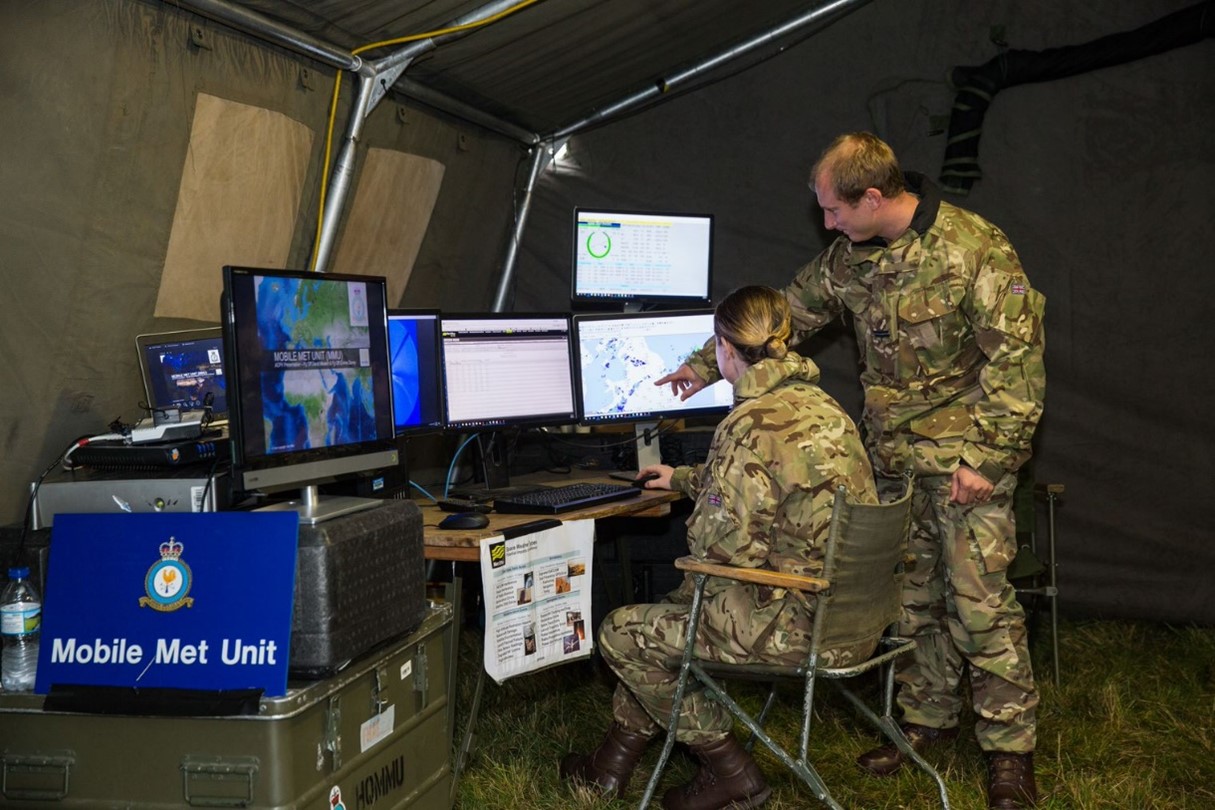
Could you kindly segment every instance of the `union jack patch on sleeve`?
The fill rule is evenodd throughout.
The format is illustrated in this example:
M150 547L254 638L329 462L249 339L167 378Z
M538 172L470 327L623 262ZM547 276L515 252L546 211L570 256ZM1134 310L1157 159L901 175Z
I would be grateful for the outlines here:
M707 500L708 504L715 507L720 507L722 503L722 499L720 493L712 493L708 495Z
M1019 283L1013 283L1010 287L1010 293L1016 295L1024 295L1027 289L1025 284Z

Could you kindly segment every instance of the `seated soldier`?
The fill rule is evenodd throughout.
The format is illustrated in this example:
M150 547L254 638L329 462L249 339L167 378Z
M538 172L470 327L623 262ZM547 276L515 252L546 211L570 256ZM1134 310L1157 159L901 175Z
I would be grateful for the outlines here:
M821 574L835 491L842 485L855 502L877 503L872 471L856 426L842 408L816 384L820 374L814 363L788 350L791 311L783 295L769 287L751 286L734 291L717 306L714 321L716 352L722 376L733 385L735 406L718 426L704 464L693 467L650 466L641 471L659 473L646 487L676 489L696 500L686 531L689 549L696 557L714 562L813 576ZM607 615L598 632L601 654L619 678L613 701L614 721L601 745L588 755L570 754L561 761L561 776L622 796L648 741L667 725L679 671L666 663L682 656L692 591L690 577L662 603L625 606ZM733 663L801 664L808 653L813 618L802 604L781 590L711 578L706 587L696 652L702 657ZM759 768L732 733L733 719L726 709L689 685L675 734L699 759L700 769L690 783L666 791L662 805L669 810L710 810L729 806L758 807L771 793ZM826 651L826 664L845 665L869 657L877 638L867 645Z

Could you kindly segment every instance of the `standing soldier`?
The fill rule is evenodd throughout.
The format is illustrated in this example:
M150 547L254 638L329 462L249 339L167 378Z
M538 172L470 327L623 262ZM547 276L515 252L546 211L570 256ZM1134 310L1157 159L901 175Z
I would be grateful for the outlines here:
M1029 660L1024 615L1005 573L1016 549L1012 502L1018 468L1029 458L1031 439L1044 405L1043 296L1031 287L1004 232L977 215L941 200L938 188L920 174L902 172L890 147L871 133L842 134L821 154L810 178L827 227L844 234L800 270L785 292L792 306L795 345L837 317L851 313L861 353L861 380L865 393L863 425L880 492L909 467L916 473L911 548L918 561L905 580L902 634L917 638L916 655L898 674L904 731L917 750L957 736L963 675L969 678L978 741L988 760L988 804L995 809L1033 807L1037 797L1033 768L1038 697ZM712 349L707 347L659 382L686 398L719 376ZM891 745L862 754L860 765L879 776L896 772L905 758Z
M752 286L735 291L717 306L714 321L714 357L723 377L733 385L735 407L718 425L704 465L693 468L656 465L641 471L660 475L645 486L678 490L695 499L686 537L693 556L715 562L812 576L821 575L835 491L842 485L855 502L877 503L873 474L857 429L844 410L816 384L820 373L813 362L787 350L791 329L788 301L775 289ZM614 722L600 746L588 755L569 754L561 763L561 775L621 796L646 745L668 722L680 668L666 663L683 655L692 591L690 578L663 603L625 606L607 615L598 632L603 657L620 678L613 700ZM738 663L802 664L808 652L813 618L803 602L772 589L711 577L705 591L696 653L703 658ZM771 794L761 771L732 733L733 718L724 707L689 685L675 735L699 758L701 768L690 783L667 790L662 803L667 810L716 810L730 806L759 807ZM879 639L875 637L823 653L828 664L843 666L869 657Z

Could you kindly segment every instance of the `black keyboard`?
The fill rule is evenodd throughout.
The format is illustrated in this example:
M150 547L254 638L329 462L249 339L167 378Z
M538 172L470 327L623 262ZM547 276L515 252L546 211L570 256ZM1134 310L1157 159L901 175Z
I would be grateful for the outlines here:
M585 482L553 487L533 492L495 498L494 509L497 513L512 514L555 514L605 503L640 496L640 490L628 484L589 483Z

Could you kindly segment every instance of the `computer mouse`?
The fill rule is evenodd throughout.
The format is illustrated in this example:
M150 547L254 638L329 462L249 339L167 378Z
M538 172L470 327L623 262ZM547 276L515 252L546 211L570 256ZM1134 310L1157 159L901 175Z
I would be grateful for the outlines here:
M479 529L488 526L489 518L485 514L474 512L463 512L452 514L443 519L437 526L441 529L460 530Z
M644 489L646 482L659 478L660 474L655 472L651 472L639 476L631 482L632 486L639 489Z

